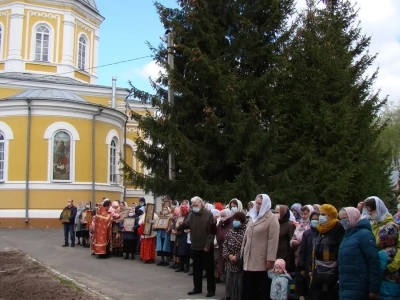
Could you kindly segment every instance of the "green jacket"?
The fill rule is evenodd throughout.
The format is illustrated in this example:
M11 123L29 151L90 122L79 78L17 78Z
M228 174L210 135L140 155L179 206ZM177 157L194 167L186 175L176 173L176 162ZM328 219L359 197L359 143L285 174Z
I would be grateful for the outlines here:
M372 222L372 231L375 237L378 249L381 249L380 245L379 234L379 229L384 226L391 223L395 224L394 220L391 214L388 213L384 219L380 222L378 223ZM393 261L387 265L388 270L392 273L395 272L400 269L400 251L397 251ZM400 249L400 235L399 233L397 245L397 249Z

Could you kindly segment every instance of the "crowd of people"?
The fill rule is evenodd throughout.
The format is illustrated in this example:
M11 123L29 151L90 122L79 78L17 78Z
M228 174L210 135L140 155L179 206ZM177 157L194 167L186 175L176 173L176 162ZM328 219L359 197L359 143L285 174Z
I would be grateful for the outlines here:
M400 299L400 238L399 234L400 212L400 196L398 207L399 212L392 217L385 204L380 198L372 196L352 207L337 209L329 204L294 204L290 207L283 205L273 206L268 195L260 194L244 208L242 202L235 198L226 203L207 203L197 196L189 200L167 202L158 213L146 217L146 200L140 197L139 206L133 203L130 207L124 202L104 200L93 210L89 202L79 202L76 209L71 199L59 218L64 224L65 246L75 247L75 236L80 245L91 248L92 254L102 258L117 256L133 260L137 257L145 264L156 263L156 256L161 257L156 266L167 266L176 272L183 272L193 276L193 289L187 294L194 295L203 293L203 278L206 278L207 297L214 297L217 283L225 284L225 295L220 299L233 300L247 300L270 299L274 300L295 299L327 300L332 299L354 300L377 299L389 300ZM162 228L154 226L160 217L169 220L168 227ZM93 211L92 221L88 222L85 211ZM154 225L150 232L146 231L146 224Z

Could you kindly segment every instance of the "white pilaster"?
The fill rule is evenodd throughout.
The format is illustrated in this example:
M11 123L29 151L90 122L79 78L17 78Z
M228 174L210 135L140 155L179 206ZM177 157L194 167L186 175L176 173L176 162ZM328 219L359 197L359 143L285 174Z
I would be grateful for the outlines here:
M11 10L10 21L10 36L8 52L6 66L6 70L12 72L22 72L24 65L22 59L22 46L23 32L24 10L24 6L20 4L14 4Z
M93 55L93 66L92 72L93 76L97 79L98 74L97 76L98 70L97 71L98 61L98 57L99 45L100 33L98 29L95 30L95 31L93 47L92 53Z
M73 63L74 54L73 51L75 42L74 37L75 39L75 19L73 15L69 13L64 14L63 29L63 45L62 60L62 64L67 65L74 66Z

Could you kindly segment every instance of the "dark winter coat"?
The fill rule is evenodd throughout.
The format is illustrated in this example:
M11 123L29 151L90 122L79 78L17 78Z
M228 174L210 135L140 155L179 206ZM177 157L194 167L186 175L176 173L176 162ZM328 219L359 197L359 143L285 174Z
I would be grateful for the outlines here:
M187 237L188 233L187 233L183 230L177 230L176 238L177 248L177 255L180 256L189 256L190 254L190 244L187 243ZM189 215L189 213L185 216L184 221L186 221Z
M286 264L286 270L289 272L295 272L295 254L293 248L290 247L290 242L293 236L296 226L289 220L290 216L290 213L287 206L281 205L280 208L281 212L284 208L285 211L283 215L279 220L280 226L279 240L277 254L277 258L285 260Z
M355 226L347 231L339 249L338 266L339 264L339 295L341 300L360 300L369 299L369 293L379 293L381 280L380 275L380 263L378 251L370 223L367 219L361 219Z

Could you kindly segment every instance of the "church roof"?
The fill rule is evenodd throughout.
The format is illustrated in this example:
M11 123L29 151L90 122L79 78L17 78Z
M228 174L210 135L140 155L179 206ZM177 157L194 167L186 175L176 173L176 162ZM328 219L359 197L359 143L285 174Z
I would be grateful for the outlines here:
M29 90L19 93L8 98L8 99L13 100L17 100L36 99L57 100L62 101L64 100L78 102L82 102L86 103L87 101L81 97L73 93L66 91L54 89L37 89L35 90Z
M98 12L98 10L95 0L77 0L77 1L82 3L86 5L87 6L88 6L97 12Z

